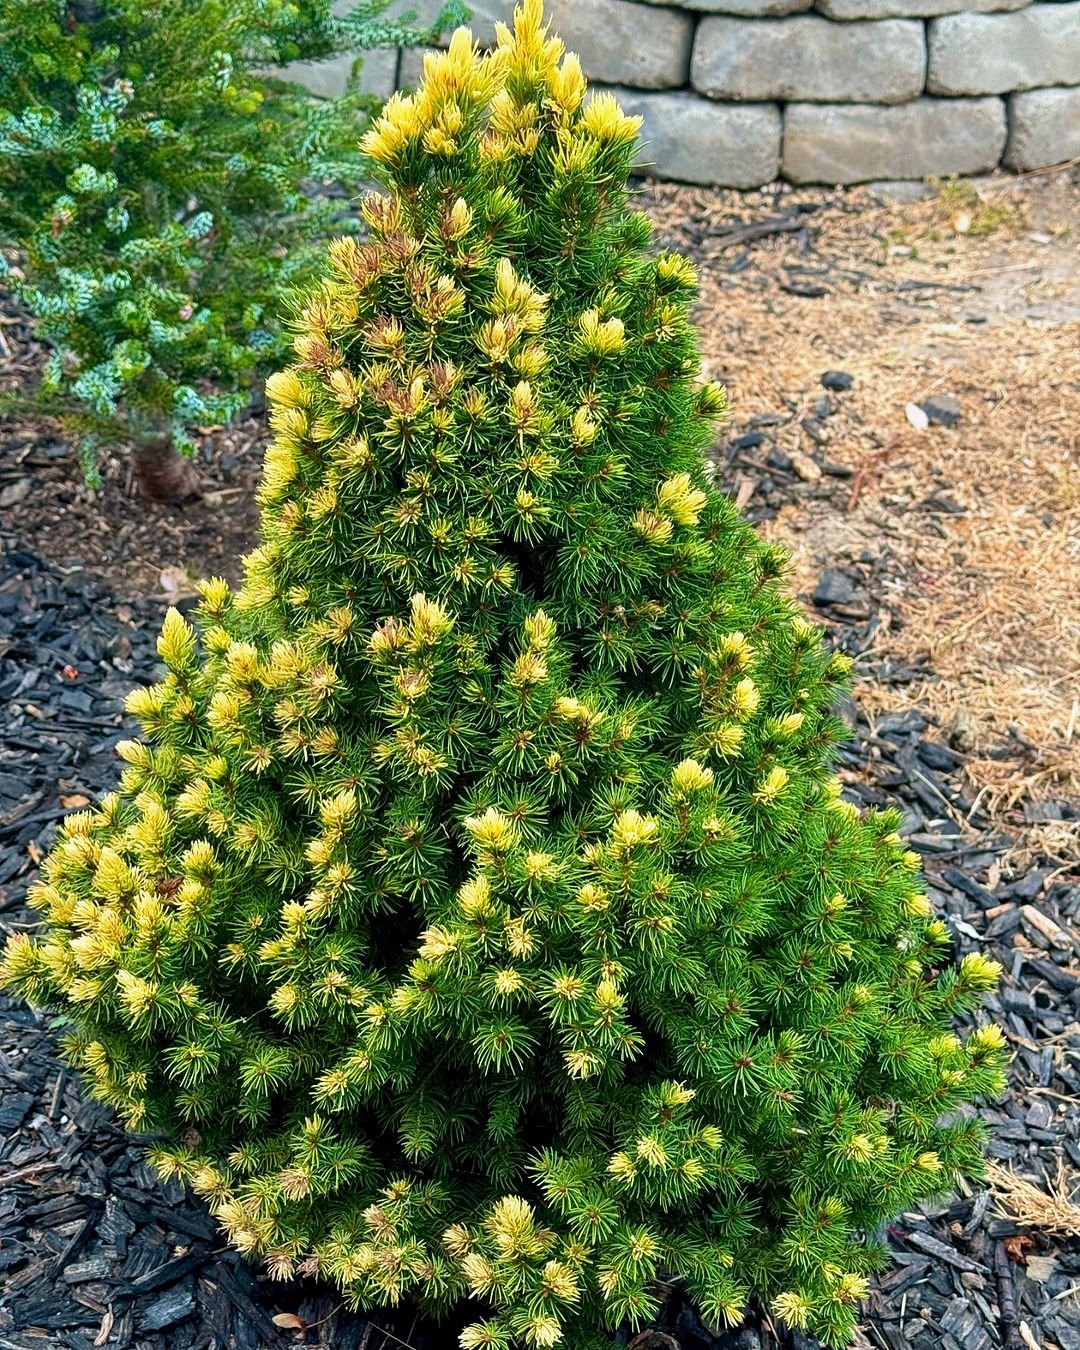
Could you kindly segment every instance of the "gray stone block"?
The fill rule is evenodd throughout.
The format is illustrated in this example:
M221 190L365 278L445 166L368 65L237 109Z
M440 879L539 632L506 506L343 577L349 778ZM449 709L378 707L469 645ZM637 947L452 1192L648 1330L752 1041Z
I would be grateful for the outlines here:
M719 13L753 17L779 16L810 10L815 0L674 0L678 8L701 13ZM638 2L656 5L670 5L672 0L638 0ZM1023 4L1030 0L1021 0Z
M984 12L1017 10L1026 7L1032 0L816 0L816 9L831 18L842 21L899 17L929 18L964 11Z
M616 87L613 91L627 114L642 117L641 148L636 167L661 177L684 182L742 188L758 187L778 177L781 142L781 115L777 104L717 105L688 92L645 93Z
M545 11L553 29L562 38L568 50L577 53L587 76L599 82L624 85L645 89L675 88L687 83L695 19L690 14L633 3L628 0L550 0Z
M885 179L923 178L929 175L972 174L989 170L999 163L1006 139L1005 103L997 98L939 100L923 98L895 108L872 105L824 106L796 102L785 109L782 166L783 176L797 183L846 184Z
M363 91L385 100L396 88L398 57L397 50L378 50L355 55L349 54L339 55L322 62L295 62L283 69L284 77L302 84L319 98L337 97L344 92L357 55L361 56L360 86Z
M1022 172L1050 166L1080 157L1080 88L1050 88L1012 94L1008 102L1009 136L1004 162L1009 168Z
M363 90L382 99L388 98L394 90L396 82L398 54L395 49L338 55L321 62L296 62L284 68L282 75L303 85L319 98L337 97L344 92L354 65L358 58L362 59L360 82ZM344 15L355 7L353 0L334 0L332 8L337 15ZM405 8L399 0L388 11L388 17L393 17Z
M1017 13L1001 14L962 13L934 19L929 26L928 92L951 95L1005 93L1058 84L1080 85L1080 0L1069 3L1036 3Z
M695 41L691 73L692 85L711 98L742 101L793 100L799 101L900 103L917 97L923 89L926 59L923 23L898 19L858 24L839 24L817 15L802 15L781 19L748 19L709 16L701 20Z
M594 81L650 89L676 88L687 83L695 17L689 13L680 13L669 7L653 9L633 0L546 0L545 13L547 21L569 50L578 54L587 76ZM466 0L472 16L467 24L482 47L494 44L496 22L510 26L517 0ZM422 63L412 54L405 52L399 81L402 87L415 87ZM445 0L421 0L412 6L425 22L432 22ZM736 3L793 4L804 8L804 0L732 0ZM442 40L444 46L451 34L445 33Z
M511 27L513 15L517 0L467 0L467 6L471 12L467 25L472 31L477 41L485 46L494 44L496 23L500 23ZM435 7L436 13L445 0L439 0ZM444 40L450 37L447 33Z
M545 15L570 52L577 52L587 76L598 83L632 86L641 89L676 88L687 82L694 20L690 15L667 10L653 10L628 0L548 0ZM403 51L398 84L403 88L416 88L422 73L423 51ZM477 38L487 38L487 29L481 28ZM489 2L486 9L494 11L499 5ZM473 5L474 17L481 6ZM470 25L476 33L475 19Z
M402 52L398 72L398 88L405 90L415 90L419 85L423 72L423 60L426 49L410 49Z

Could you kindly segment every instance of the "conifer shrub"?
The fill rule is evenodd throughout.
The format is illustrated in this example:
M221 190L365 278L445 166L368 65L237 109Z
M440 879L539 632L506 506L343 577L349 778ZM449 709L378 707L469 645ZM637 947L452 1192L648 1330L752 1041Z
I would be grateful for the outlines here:
M340 198L312 195L308 184L326 179L355 194L362 177L358 123L379 107L355 79L343 97L318 103L301 87L269 74L291 60L431 40L431 29L386 18L387 0L366 0L341 18L322 0L0 0L0 247L17 250L15 266L0 253L0 285L14 291L34 318L37 333L52 349L36 394L24 407L59 416L77 441L86 476L96 483L99 448L131 445L146 490L165 499L181 497L194 486L192 428L226 420L250 402L250 374L275 369L288 349L277 319L287 288L310 277L341 212ZM435 26L463 15L457 2L445 11Z
M126 765L117 791L66 821L34 895L46 928L7 944L5 983L72 1022L65 1053L134 1131L156 1135L151 1160L202 1194L235 1245L279 1274L318 1272L365 1308L412 1296L437 1313L474 1298L463 1347L600 1347L656 1310L658 1279L681 1282L707 1318L735 1324L754 1292L785 1322L843 1346L871 1271L884 1260L880 1224L980 1166L980 1125L959 1107L1001 1085L1002 1037L993 1025L952 1033L998 974L981 955L954 964L893 810L859 813L831 771L843 727L831 712L850 670L777 586L785 564L705 479L701 462L725 396L697 379L691 263L648 248L650 224L627 203L636 125L605 92L588 101L579 65L543 27L540 0L526 0L494 52L480 57L464 30L427 62L420 92L392 99L364 143L387 187L362 205L371 237L338 239L295 324L296 364L268 380L274 433L260 490L263 532L238 589L207 580L194 628L170 610L159 641L167 676L128 700L146 734L118 747Z

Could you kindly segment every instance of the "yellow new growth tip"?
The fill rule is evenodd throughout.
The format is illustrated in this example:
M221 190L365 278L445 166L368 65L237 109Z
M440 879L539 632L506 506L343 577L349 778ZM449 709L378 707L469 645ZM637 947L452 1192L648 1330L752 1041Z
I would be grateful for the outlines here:
M170 669L181 667L192 661L195 655L195 634L177 609L171 607L167 612L157 644L158 654Z
M775 1296L771 1306L776 1316L789 1327L802 1330L807 1327L812 1307L807 1300L797 1292L788 1291Z
M276 407L294 409L306 408L310 402L310 396L303 382L295 371L290 368L273 373L267 380L265 387L266 395L270 403Z
M543 0L523 0L514 10L512 30L500 23L495 24L497 48L506 52L507 70L524 83L549 85L565 49L560 39L549 36L543 13Z
M474 841L483 848L495 851L503 851L513 846L517 839L517 831L512 821L493 807L489 807L482 815L468 817L464 823L465 829Z
M437 602L428 600L425 595L420 594L413 597L411 604L411 617L410 630L413 641L417 646L437 643L453 626L453 620L444 607Z
M615 97L609 93L603 92L595 94L586 106L582 118L582 127L597 140L604 144L619 144L633 141L641 127L643 119L639 116L629 116L623 112Z
M991 1024L971 1032L966 1044L969 1053L976 1053L999 1052L1005 1049L1007 1042L1001 1027L995 1024Z
M745 669L750 663L752 655L752 649L748 640L740 630L726 635L720 639L719 650L721 657L729 660L739 669Z
M752 679L744 676L735 686L731 693L729 704L731 713L740 721L746 721L755 714L760 704L760 692Z
M577 111L584 99L587 89L587 83L578 57L572 53L568 53L558 68L552 72L548 84L551 102L560 114L568 117Z
M658 832L658 822L654 817L643 815L636 810L630 809L621 813L615 821L612 832L612 841L617 850L623 851L653 842Z
M906 915L911 918L932 918L933 909L929 898L921 892L910 892L904 899L904 910Z
M705 492L693 486L689 473L680 473L665 481L661 486L658 493L658 506L661 513L669 517L679 525L691 526L696 524L707 500Z
M582 315L579 321L579 344L584 354L602 357L613 355L622 350L625 345L625 332L623 323L619 318L602 319L598 310L592 307Z
M691 758L687 758L679 763L673 771L672 778L673 784L677 790L683 793L699 791L713 782L713 774L712 770L705 768L697 761Z
M774 765L760 783L753 795L754 802L760 806L771 806L778 798L787 784L789 777L786 769L780 765Z
M963 957L960 967L960 981L966 988L982 992L995 988L1002 974L1001 964L986 957L981 953L970 953Z
M410 96L397 91L385 104L382 113L371 128L362 138L360 143L362 151L373 160L388 167L393 166L411 140L417 139L419 132L419 121L414 99Z

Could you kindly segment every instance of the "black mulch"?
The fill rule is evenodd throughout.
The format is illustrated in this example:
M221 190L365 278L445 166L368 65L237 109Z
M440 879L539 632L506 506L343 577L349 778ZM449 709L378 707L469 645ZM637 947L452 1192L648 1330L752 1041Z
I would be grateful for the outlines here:
M403 1311L368 1320L342 1311L332 1291L308 1283L273 1284L226 1250L204 1208L155 1178L106 1110L86 1100L76 1079L57 1059L49 1024L25 1008L0 997L0 1350L90 1350L276 1350L300 1345L375 1350L406 1344L433 1350L456 1343L452 1330L432 1331ZM1015 1049L1009 1097L982 1112L991 1129L990 1155L1037 1181L1080 1166L1080 970L1077 965L1080 876L1038 864L1015 876L1008 860L1018 840L989 829L962 788L963 756L915 711L878 719L873 730L850 708L853 739L843 758L851 798L862 803L900 802L906 814L904 832L925 858L935 904L952 926L959 952L982 950L1004 962L1007 977L990 1011L1003 1021ZM79 571L63 574L11 540L0 555L0 706L6 707L0 747L0 928L9 931L32 922L24 892L62 814L113 785L113 744L128 732L117 709L130 684L154 678L161 601L111 596ZM1030 1244L977 1193L900 1218L888 1233L896 1261L872 1292L858 1345L886 1350L1078 1349L1080 1342L1080 1243L1032 1233ZM881 602L875 576L824 575L816 604L835 636L880 681L902 683L926 673L876 666L867 654ZM757 1313L740 1332L713 1336L673 1294L658 1327L630 1341L639 1350L814 1350L806 1339L777 1337ZM1067 818L1073 807L1062 802L1043 809Z

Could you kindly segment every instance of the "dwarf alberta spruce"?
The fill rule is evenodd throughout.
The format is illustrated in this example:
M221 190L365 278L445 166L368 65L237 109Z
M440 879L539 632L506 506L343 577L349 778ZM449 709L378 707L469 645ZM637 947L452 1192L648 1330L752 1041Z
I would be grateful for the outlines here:
M262 534L239 590L205 582L196 633L172 610L159 640L167 678L130 696L146 739L123 743L120 791L67 820L35 896L47 928L7 946L6 984L75 1020L66 1053L133 1130L168 1135L151 1158L204 1195L233 1242L277 1273L321 1272L363 1307L414 1296L436 1312L469 1295L479 1301L461 1345L598 1347L657 1308L657 1279L683 1282L706 1317L734 1324L754 1291L786 1322L842 1346L882 1249L872 1239L880 1223L980 1166L979 1124L956 1108L999 1087L1002 1038L995 1026L952 1035L953 1015L974 1008L998 971L979 955L952 966L894 811L859 814L829 770L843 727L829 714L849 670L775 586L785 563L704 480L700 464L724 395L696 381L692 266L683 257L648 252L649 223L626 205L636 126L606 93L588 100L579 65L543 27L540 0L526 0L493 54L478 56L466 32L428 59L420 92L392 100L364 145L384 169L387 193L364 202L369 240L340 239L296 322L296 365L269 380L274 435L261 488Z

